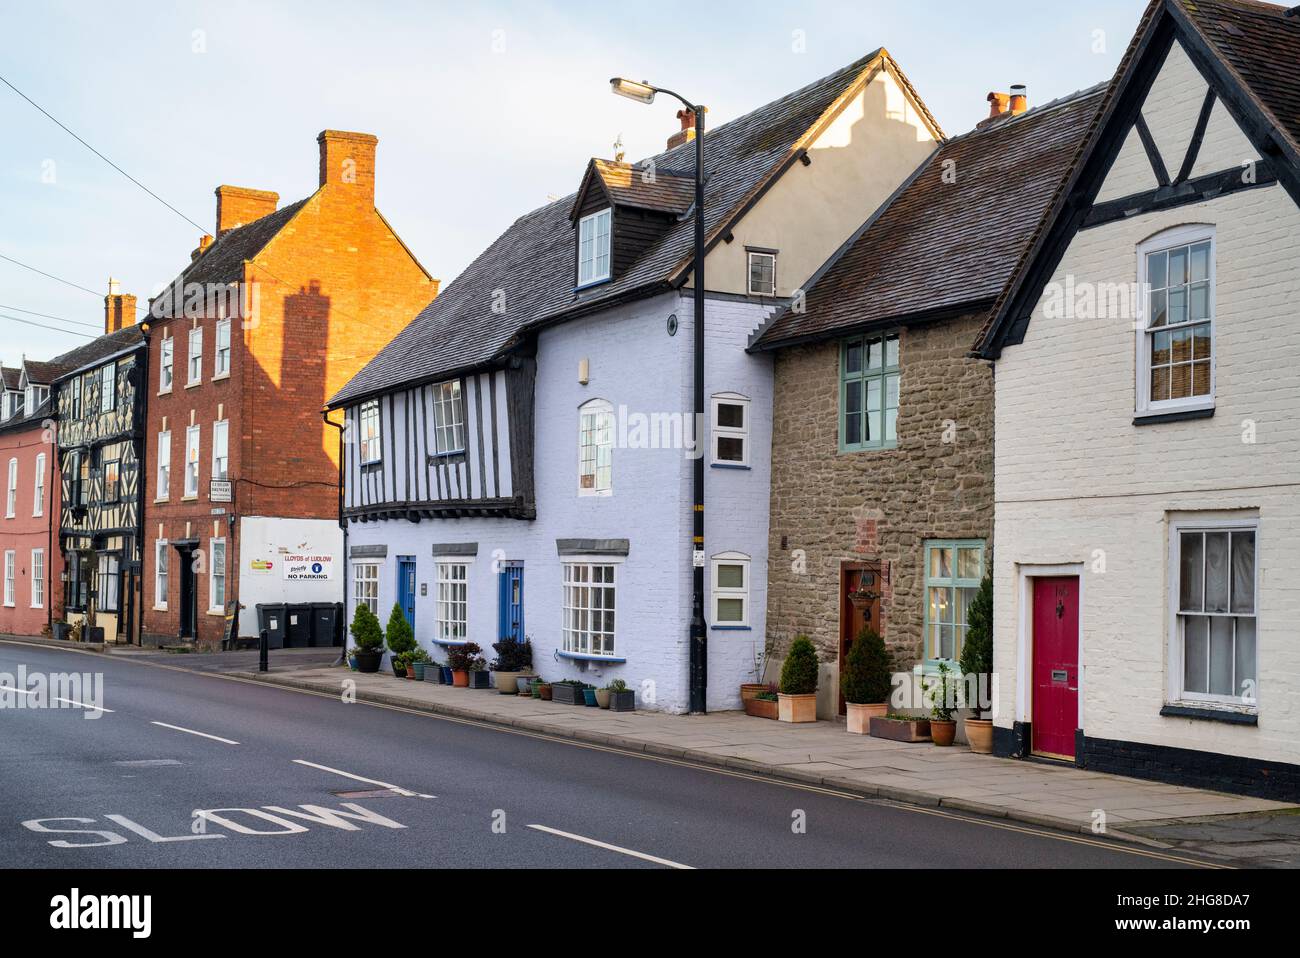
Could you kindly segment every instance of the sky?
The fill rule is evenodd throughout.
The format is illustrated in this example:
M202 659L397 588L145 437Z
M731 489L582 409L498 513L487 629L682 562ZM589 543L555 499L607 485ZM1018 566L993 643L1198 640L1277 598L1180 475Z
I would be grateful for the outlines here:
M882 46L894 56L949 135L965 132L987 114L986 93L1024 82L1034 105L1110 79L1141 15L1146 0L978 4L964 0L745 2L459 2L372 0L289 2L86 0L0 0L0 76L159 197L151 196L0 82L0 254L84 288L74 288L0 258L0 361L15 366L24 355L48 360L102 330L104 297L110 275L143 303L185 266L202 232L213 232L216 186L226 184L276 191L283 206L311 194L318 185L317 133L326 128L374 133L379 138L376 205L432 275L447 283L520 215L576 190L591 156L610 157L620 136L629 160L656 154L677 126L675 102L663 97L650 108L610 95L607 80L616 74L646 80L706 104L715 126L814 81Z

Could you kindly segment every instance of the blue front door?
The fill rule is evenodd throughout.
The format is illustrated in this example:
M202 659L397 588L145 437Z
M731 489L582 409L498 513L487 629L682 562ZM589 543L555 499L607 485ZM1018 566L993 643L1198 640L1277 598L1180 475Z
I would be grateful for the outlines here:
M405 617L414 631L415 625L416 567L416 563L414 557L398 557L398 602Z
M524 642L523 569L522 565L511 565L503 568L499 577L499 629L500 637L510 637Z

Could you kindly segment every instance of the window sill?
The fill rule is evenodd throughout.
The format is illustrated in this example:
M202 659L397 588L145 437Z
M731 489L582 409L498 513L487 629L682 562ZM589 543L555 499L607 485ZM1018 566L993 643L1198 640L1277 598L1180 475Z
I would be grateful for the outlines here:
M612 282L612 277L607 276L602 278L592 280L584 284L575 286L574 290L575 294L581 293L586 291Z
M210 381L214 382L226 380L230 379L230 372L223 372L225 373L216 374L212 376Z
M624 664L628 661L624 658L577 653L562 651L558 651L555 653L558 657L571 660L612 664Z
M442 463L449 463L455 461L465 461L467 457L465 449L447 452L430 454L426 457L429 465L434 465Z
M156 393L156 396L159 397L167 396L171 395L173 390L169 388L165 390L161 390Z
M752 471L752 466L746 464L732 463L711 463L711 468L720 470L741 471Z
M167 498L157 498L152 502L156 505L161 504L168 504L170 501L169 497Z
M590 490L579 490L578 495L578 499L597 499L612 498L612 490L594 491Z
M197 494L192 496L183 496L180 501L184 503L198 502L199 500Z
M459 647L464 646L469 644L469 640L453 640L435 639L437 638L430 640L436 645L446 648Z
M153 611L158 612L167 612L169 608L165 605L154 605L152 608Z
M1132 424L1137 427L1213 418L1215 414L1215 407L1194 408L1160 413L1146 413L1136 415Z
M1258 726L1258 714L1254 712L1246 712L1181 704L1171 704L1163 707L1159 714L1163 717L1172 717L1239 725Z
M839 448L840 455L853 455L878 453L892 451L896 451L898 447L896 440L895 442L887 443L876 446L860 447L846 447L841 445Z
M728 626L718 625L710 626L710 631L723 632L753 632L753 627L749 626L727 625Z
M224 617L225 613L224 609L207 609L206 615L215 617L219 616Z

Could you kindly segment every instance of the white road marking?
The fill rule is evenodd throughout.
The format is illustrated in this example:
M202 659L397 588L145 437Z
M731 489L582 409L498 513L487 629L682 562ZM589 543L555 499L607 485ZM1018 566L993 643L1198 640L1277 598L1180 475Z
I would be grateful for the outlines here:
M60 702L94 711L109 713L114 711L102 707L80 702L75 700L59 697L54 697L52 701ZM38 691L23 689L13 686L0 686L0 691L9 691L29 695L37 695Z
M388 789L400 795L407 797L416 797L416 793L392 784L354 774L301 759L294 759L294 763L332 773L343 777Z
M629 849L585 837L536 824L528 824L528 828L536 830L628 856L662 865L670 868L684 870L695 870L694 867Z
M236 746L240 744L239 742L218 736L162 722L152 721L153 725L221 742L229 745Z

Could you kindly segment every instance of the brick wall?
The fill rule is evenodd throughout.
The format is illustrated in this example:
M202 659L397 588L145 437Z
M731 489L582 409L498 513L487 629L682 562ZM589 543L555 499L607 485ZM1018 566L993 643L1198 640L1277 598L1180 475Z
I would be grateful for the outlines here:
M13 605L6 605L0 593L0 635L38 635L45 629L51 614L56 621L62 617L63 586L60 580L63 564L57 534L50 540L51 522L58 523L60 502L57 460L48 432L39 419L25 425L15 424L0 430L0 577L4 571L4 552L13 551L15 555ZM44 602L38 607L33 604L32 550L42 550L46 566L44 577ZM14 514L11 518L6 513L9 461L17 459L17 478ZM38 456L44 456L44 494L40 516L33 516L36 491L35 481Z
M841 563L880 560L889 578L881 604L885 639L899 669L910 668L923 655L924 593L923 544L927 539L985 539L992 539L992 376L986 363L966 358L981 323L978 316L904 330L901 342L901 371L898 449L841 455L838 448L839 342L831 342L786 349L776 356L772 464L768 635L779 658L795 635L806 634L814 641L824 662L834 663L838 657ZM806 574L799 570L797 549L806 554Z

